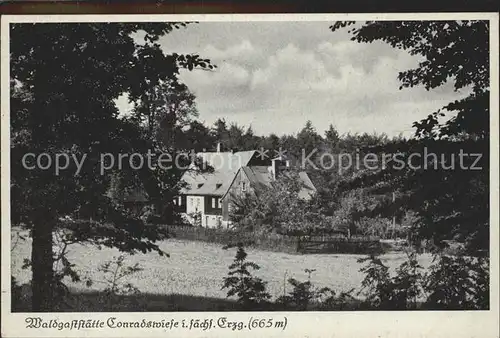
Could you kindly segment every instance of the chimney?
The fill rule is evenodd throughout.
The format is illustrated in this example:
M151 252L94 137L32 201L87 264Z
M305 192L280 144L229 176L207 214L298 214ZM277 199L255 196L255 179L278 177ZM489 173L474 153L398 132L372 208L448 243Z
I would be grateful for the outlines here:
M275 179L276 181L277 173L276 174L277 167L277 162L276 164L277 160L275 159L273 160L272 161L271 169L271 173L274 181Z
M217 152L220 153L221 151L221 144L219 141L217 144Z
M274 181L275 180L279 177L279 175L281 171L290 169L290 164L289 160L284 160L280 157L272 160L272 164L270 168L271 173Z

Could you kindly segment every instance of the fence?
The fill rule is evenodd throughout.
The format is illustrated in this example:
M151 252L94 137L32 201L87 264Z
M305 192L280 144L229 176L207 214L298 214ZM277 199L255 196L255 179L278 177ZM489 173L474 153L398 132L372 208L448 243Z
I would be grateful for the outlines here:
M338 236L323 236L319 237L301 236L289 236L277 234L259 234L248 232L190 226L171 226L167 228L174 238L197 241L216 243L224 245L240 242L250 243L249 246L265 250L290 253L310 254L319 253L346 253L359 254L382 253L385 249L377 238L349 238Z
M378 254L383 253L386 249L378 239L374 238L368 238L358 237L354 238L338 237L313 237L309 238L299 238L297 248L297 252L305 254L324 253L367 254Z
M168 226L168 230L174 238L181 239L214 243L223 244L221 245L235 244L239 242L249 243L249 246L271 251L293 253L297 253L297 239L294 237L285 236L277 234L262 234L262 235L249 232L235 231L231 230L210 228L190 226Z

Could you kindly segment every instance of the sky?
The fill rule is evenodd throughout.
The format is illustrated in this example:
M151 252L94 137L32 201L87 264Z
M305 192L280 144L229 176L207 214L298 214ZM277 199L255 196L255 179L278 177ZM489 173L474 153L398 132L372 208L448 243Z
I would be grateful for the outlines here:
M322 135L331 123L341 133L385 133L391 136L403 135L410 136L414 133L412 123L419 120L453 100L464 97L467 93L454 91L451 83L427 92L423 86L399 90L400 83L397 77L399 72L416 67L420 58L405 51L395 49L382 42L362 43L350 41L347 30L332 32L328 29L332 22L200 22L175 31L161 38L160 43L165 53L194 53L211 60L217 67L214 71L194 70L181 72L181 78L195 95L200 120L210 126L219 117L246 127L251 126L256 134L263 135L274 133L278 135L297 133L305 124L310 119L318 132ZM123 99L118 103L122 110L128 109Z

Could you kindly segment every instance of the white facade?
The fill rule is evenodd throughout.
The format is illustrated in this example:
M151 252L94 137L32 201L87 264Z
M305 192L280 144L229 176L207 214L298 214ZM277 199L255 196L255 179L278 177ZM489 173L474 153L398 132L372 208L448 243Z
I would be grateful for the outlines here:
M194 214L199 212L203 214L204 214L204 197L202 196L187 196L186 203L187 203L186 208L186 212L189 216L189 214Z
M205 214L205 205L204 196L187 196L186 201L186 212L184 215L188 221L190 223L194 225L201 225L202 227L213 228L222 227L226 226L226 225L222 218L222 215L210 215ZM200 219L195 219L197 214Z

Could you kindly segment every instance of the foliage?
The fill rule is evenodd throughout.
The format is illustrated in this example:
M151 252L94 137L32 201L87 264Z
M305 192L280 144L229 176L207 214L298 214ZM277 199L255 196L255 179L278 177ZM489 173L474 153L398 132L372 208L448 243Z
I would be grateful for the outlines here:
M424 306L434 309L489 309L489 259L485 258L476 258L461 256L447 256L443 255L436 259L434 264L430 267L430 271L426 281L425 288L429 294Z
M21 303L22 305L22 299L23 295L22 292L22 287L18 282L14 276L11 276L11 311L17 311L20 306Z
M368 265L359 270L366 275L362 283L362 290L366 290L365 292L367 295L366 302L372 306L378 308L388 308L391 289L390 276L388 267L384 265L380 259L372 255L371 257L360 259L358 262L362 263L368 261Z
M26 239L26 237L21 234L23 232L20 230L15 231L17 232L11 232L11 240L10 251L13 253L20 242L21 241L25 241Z
M202 214L200 211L196 211L196 212L189 213L187 216L189 217L188 224L191 224L197 227L202 227Z
M397 268L394 276L390 276L388 267L383 264L379 258L372 256L358 261L369 263L360 270L365 275L360 292L366 296L364 303L367 308L387 310L399 310L420 308L438 310L462 310L489 309L489 263L487 259L462 256L447 256L443 255L436 259L427 272L423 274L423 267L418 264L416 253L408 253L408 259Z
M209 129L204 124L200 122L195 120L190 122L189 127L184 131L186 144L183 148L191 150L195 152L200 152L215 149L217 139L211 134Z
M390 220L385 218L379 217L370 218L365 216L360 219L360 220L356 222L356 230L360 233L365 236L374 236L379 238L384 239L388 238L390 232L391 222Z
M310 280L304 281L306 282L301 282L293 278L289 278L288 282L293 288L289 295L283 296L277 299L277 303L283 305L287 309L291 309L303 311L307 310L310 303L315 300L317 294L315 290L313 290L313 286Z
M293 287L289 294L279 297L275 303L287 310L304 311L313 309L326 310L342 310L349 306L354 299L351 294L353 290L347 292L343 292L338 295L331 289L326 287L320 288L315 288L311 280L311 275L316 269L307 269L303 270L308 274L308 279L302 282L294 278L288 279L288 283Z
M327 143L330 149L336 149L340 140L340 136L339 133L335 127L331 124L330 124L328 129L325 132L325 140Z
M114 257L99 266L98 271L103 272L104 280L94 280L87 277L85 280L86 287L90 287L96 283L105 285L103 292L100 296L104 301L108 311L115 309L115 305L119 298L118 296L123 296L138 295L140 292L136 286L130 282L126 282L123 280L143 270L138 263L131 265L127 265L125 261L125 256L122 254L117 257Z
M355 26L349 31L352 35L351 40L361 42L383 41L395 48L406 50L412 55L419 55L423 57L417 68L401 72L398 77L401 82L401 89L418 85L424 85L427 90L439 87L448 81L453 81L455 90L463 88L470 88L471 92L467 98L447 104L443 109L451 112L456 111L456 115L442 125L438 119L443 113L439 111L428 116L428 118L414 124L417 129L417 135L434 135L440 137L454 137L461 133L485 138L489 133L489 26L487 21L478 21L466 20L463 21L368 21L360 26ZM334 31L347 26L356 24L353 22L336 22L330 28Z
M296 146L301 150L301 154L295 154L301 156L303 151L306 155L307 154L311 153L315 148L323 142L323 138L317 133L310 120L308 120L302 130L297 134L296 139Z
M54 260L55 265L54 268L54 277L55 297L61 301L63 301L69 294L69 290L64 281L66 277L70 278L72 282L77 282L81 281L81 277L75 269L75 264L71 263L67 258L68 250L68 245L72 243L65 235L65 229L56 229L54 232L54 241L56 249Z
M106 262L97 269L105 274L104 280L100 281L94 281L87 279L85 284L89 287L96 283L104 283L106 286L104 290L107 295L126 295L139 293L139 290L134 285L128 282L123 282L123 279L143 270L139 265L139 263L135 263L132 267L125 264L125 256L122 254Z
M409 163L412 154L435 154L436 156L422 156L419 161L412 163L414 167L398 168L393 161L387 168L373 172L364 172L350 180L345 181L342 190L350 190L361 187L375 193L390 191L396 192L398 197L394 204L399 210L415 210L420 221L412 230L413 243L423 240L431 240L437 250L442 250L449 239L465 243L467 252L475 256L486 256L489 249L489 82L489 27L487 21L407 21L403 22L369 21L359 25L352 22L338 22L331 26L332 31L351 25L352 40L360 42L383 41L394 47L408 51L411 55L420 55L422 59L417 68L400 72L401 89L422 84L428 91L452 81L455 90L464 89L469 91L468 97L448 104L442 110L432 113L424 120L415 122L416 132L414 140L395 140L371 149L375 153L400 154L403 162ZM377 213L386 213L395 208L383 203L376 209ZM477 154L479 160L475 165L475 170L471 168L477 157L458 158L460 153Z
M288 283L293 287L292 291L287 295L279 297L276 302L285 306L285 308L299 310L307 310L309 304L313 301L315 301L319 293L318 291L314 290L311 281L311 274L316 270L312 269L306 269L304 270L308 275L308 280L304 282L301 282L293 278L288 279Z
M112 154L116 159L118 154L133 153L146 154L150 148L155 155L165 150L153 142L137 117L158 112L139 109L146 104L152 93L158 93L167 86L166 96L155 98L170 101L181 96L185 105L177 106L175 112L180 114L179 120L190 112L189 103L193 98L178 79L179 69L213 68L209 61L196 55L164 54L158 42L160 37L187 24L170 22L166 23L68 23L15 24L10 26L11 94L11 173L12 219L14 224L24 224L32 229L33 311L50 311L53 307L52 296L53 286L52 231L59 217L78 213L107 225L93 227L89 233L76 231L75 240L105 243L125 251L163 251L153 243L161 235L161 228L151 232L138 220L125 213L122 207L114 205L107 194L113 172L100 173L101 154ZM123 181L143 185L153 202L161 202L176 194L176 179L182 174L176 171L140 170L134 171L131 162L126 161L120 173L136 179ZM64 153L79 159L86 158L78 174L76 164L70 163L66 169L58 173L48 170L25 170L21 160L26 153L39 154L43 152L54 156ZM134 116L122 118L114 101L125 93L136 106ZM137 39L135 33L141 33L144 40Z
M68 230L59 227L55 229L53 233L54 252L53 260L54 264L53 269L53 279L52 283L54 300L56 303L56 308L58 308L62 305L70 306L68 302L71 300L71 295L68 287L66 284L68 277L73 282L80 282L81 278L80 273L75 269L76 265L70 262L67 256L69 252L68 246L77 242L72 239ZM24 262L22 268L25 269L32 267L32 260L28 259L24 259Z
M402 263L396 270L396 276L392 279L393 289L392 302L395 304L396 308L407 309L413 309L417 308L418 301L423 294L423 285L422 281L424 277L422 273L423 267L418 263L415 252L410 252L408 255L408 260Z
M270 232L289 235L311 234L326 227L327 220L314 205L312 201L308 201L300 198L299 193L302 184L297 172L289 171L276 179L270 187L257 187L254 192L249 192L241 196L234 196L230 217L237 227L243 230Z
M369 262L360 271L364 273L365 277L362 283L362 287L359 293L365 292L366 298L364 302L369 308L387 310L394 310L413 309L417 308L417 302L423 294L423 279L422 268L418 263L415 253L408 253L408 260L401 264L396 270L396 275L391 278L388 267L383 264L380 258L372 256L358 260L361 262Z
M266 291L266 283L259 278L252 275L249 269L257 270L261 268L255 263L246 261L247 253L245 252L243 243L240 242L236 244L237 250L234 261L229 267L228 276L223 279L223 284L222 289L228 289L227 293L227 297L237 296L237 301L243 308L248 310L251 309L253 310L265 307L268 303L270 296Z

